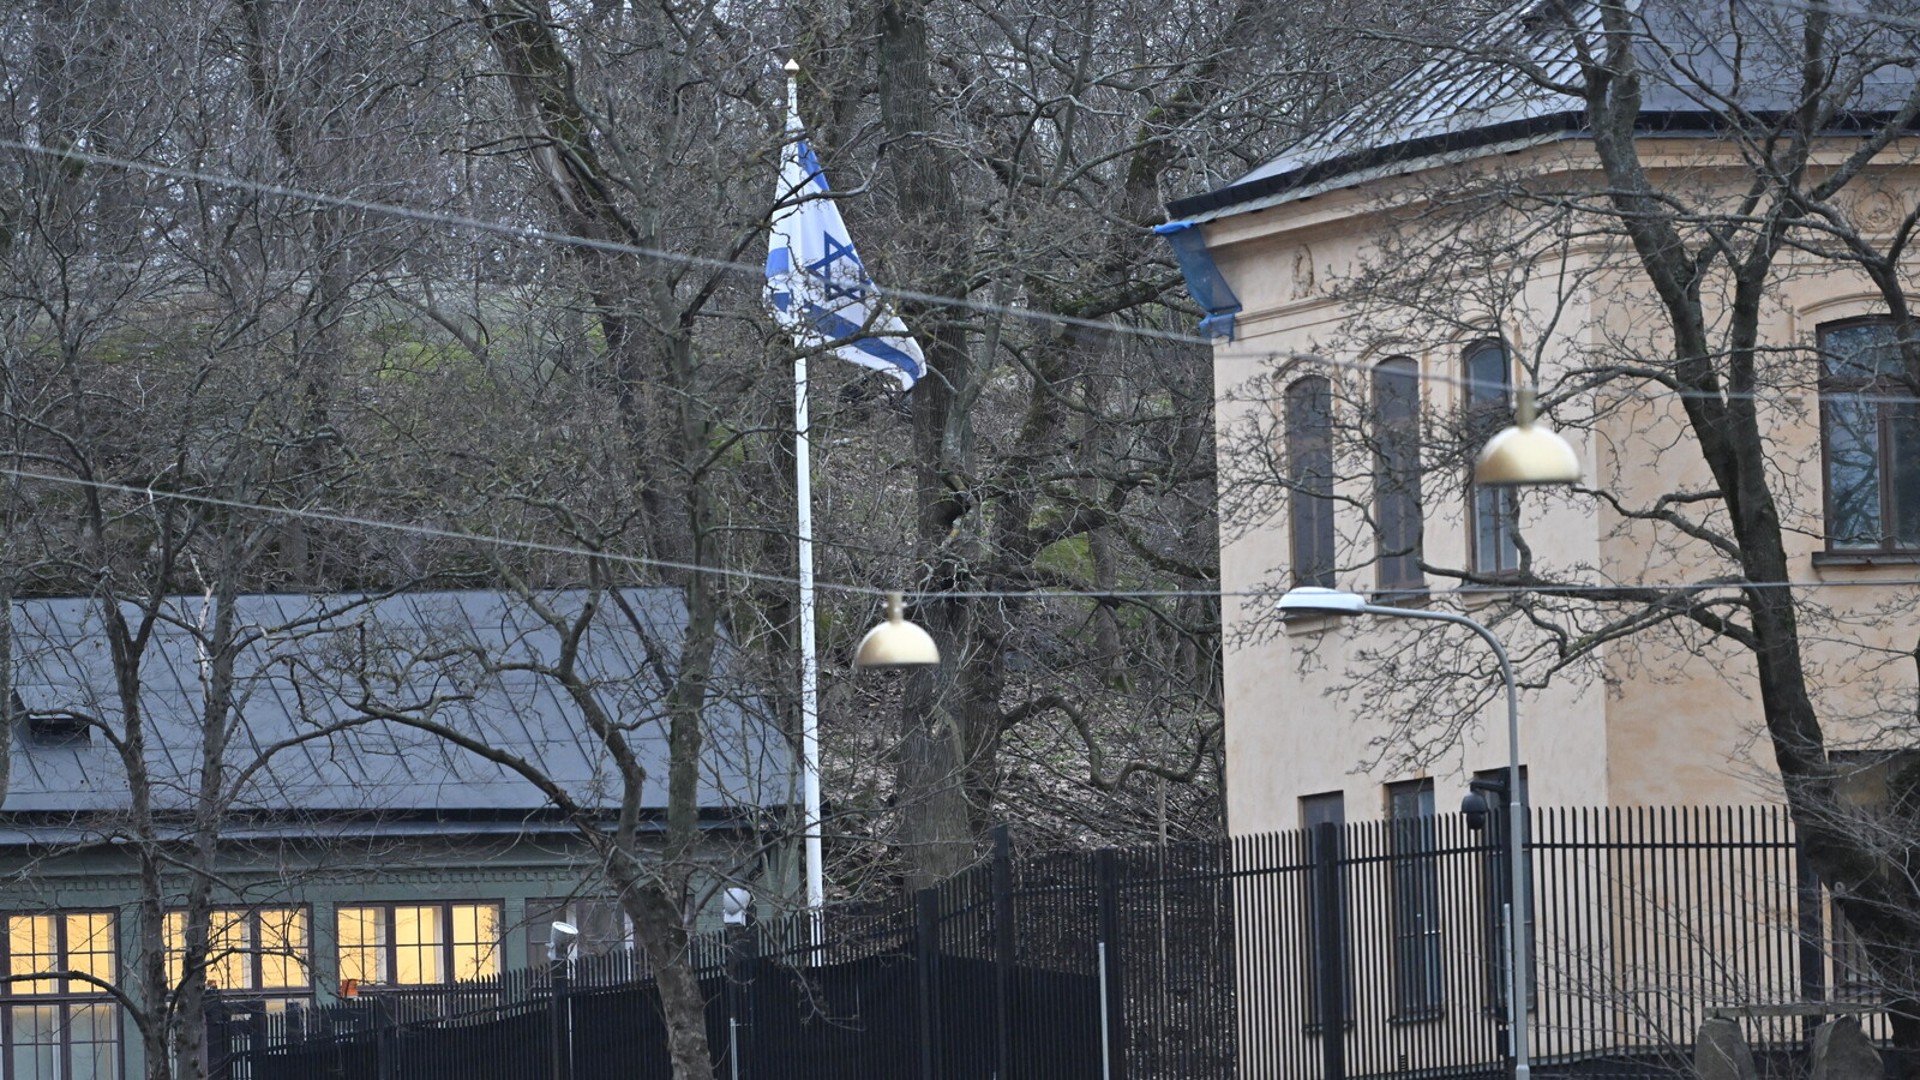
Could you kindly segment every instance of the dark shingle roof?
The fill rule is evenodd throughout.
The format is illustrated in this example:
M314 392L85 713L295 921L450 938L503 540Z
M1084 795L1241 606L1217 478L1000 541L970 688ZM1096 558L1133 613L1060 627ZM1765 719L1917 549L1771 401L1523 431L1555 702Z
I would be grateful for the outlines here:
M356 699L415 706L440 698L439 721L532 762L584 804L611 808L621 788L608 758L590 736L575 705L553 679L529 669L557 659L562 636L524 601L496 592L435 592L384 597L271 595L242 596L234 607L245 645L237 654L231 764L243 767L267 748L357 717ZM531 812L547 803L539 791L516 773L414 729L377 721L280 749L246 785L233 809L261 814ZM685 607L677 589L632 589L599 607L583 639L579 665L592 699L632 729L629 739L647 770L643 807L665 807L667 747L660 665L670 667L685 626ZM203 645L213 606L202 597L169 597L141 668L140 705L148 726L147 760L157 810L178 812L191 806L203 736L207 658ZM15 692L29 714L83 713L123 732L120 703L98 600L52 599L16 602L13 611ZM790 803L789 747L751 687L740 683L723 641L704 731L701 803L709 811ZM84 746L32 738L30 718L16 717L11 781L3 809L18 812L112 812L128 806L128 781L119 758L97 731ZM589 594L551 591L535 598L554 612L578 617Z
M1322 187L1358 181L1382 172L1403 172L1468 151L1500 151L1579 134L1585 129L1585 100L1543 84L1580 85L1576 40L1599 51L1599 6L1590 0L1565 0L1563 19L1560 0L1525 0L1511 5L1403 77L1225 187L1168 204L1172 218L1199 221L1282 203ZM1721 126L1730 111L1777 115L1797 107L1801 29L1799 9L1767 0L1732 0L1722 5L1693 0L1639 0L1632 4L1633 48L1642 79L1642 127L1651 131L1700 133ZM1842 13L1836 21L1841 54L1833 58L1840 84L1860 80L1849 104L1855 115L1879 115L1898 107L1915 85L1913 67L1887 62L1892 31L1871 22L1852 23ZM1873 32L1848 33L1856 25Z

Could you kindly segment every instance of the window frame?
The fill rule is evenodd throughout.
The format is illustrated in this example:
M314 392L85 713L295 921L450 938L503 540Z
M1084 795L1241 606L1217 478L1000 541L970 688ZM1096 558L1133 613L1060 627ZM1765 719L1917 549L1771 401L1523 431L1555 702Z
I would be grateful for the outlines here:
M1286 450L1286 475L1289 494L1289 535L1291 572L1294 586L1334 587L1337 568L1333 455L1334 451L1333 390L1331 379L1320 375L1306 375L1288 384L1283 395ZM1314 465L1324 461L1324 476L1309 475L1309 459ZM1319 432L1308 432L1307 420L1318 419L1323 426ZM1319 416L1314 418L1308 410L1318 410Z
M556 918L576 926L582 932L574 947L580 957L594 957L636 948L635 929L631 918L615 898L602 896L532 897L526 903L527 969L537 971L544 970L550 962L547 954L550 925ZM610 937L597 932L602 915L614 915L619 925L618 937Z
M1843 355L1828 347L1829 334L1875 326L1887 329L1898 344L1896 320L1884 315L1870 315L1822 323L1815 328L1818 365L1819 423L1822 493L1822 554L1839 559L1883 557L1920 557L1920 527L1911 540L1900 539L1901 502L1898 469L1903 460L1893 444L1898 420L1893 413L1902 403L1913 409L1916 435L1920 437L1920 406L1899 399L1919 396L1896 376L1848 376L1831 374L1831 359ZM1834 501L1834 408L1843 399L1874 403L1874 446L1872 451L1879 530L1878 541L1872 544L1837 543ZM1920 458L1908 456L1909 467L1920 471ZM1920 509L1913 514L1920 521Z
M1386 784L1386 812L1389 846L1389 908L1392 930L1390 962L1392 1021L1402 1023L1436 1020L1446 1015L1447 993L1445 970L1444 927L1438 878L1438 842L1434 784L1431 777ZM1403 799L1411 795L1416 813L1403 812Z
M1503 766L1473 771L1469 789L1481 792L1488 805L1488 822L1483 838L1485 846L1482 887L1483 934L1489 946L1487 1013L1495 1017L1505 1016L1511 980L1508 971L1513 957L1504 940L1505 906L1511 895L1510 846L1508 838L1511 816L1510 767ZM1524 762L1520 766L1520 803L1523 810L1522 846L1525 899L1522 928L1528 944L1527 1011L1532 1014L1537 1009L1540 961L1536 923L1537 889L1532 863L1531 802L1529 768Z
M1376 584L1383 592L1407 594L1426 592L1428 585L1420 564L1423 557L1423 528L1422 485L1425 472L1420 458L1422 430L1419 362L1410 356L1392 356L1375 364L1371 373L1374 432L1374 501L1376 524ZM1386 410L1391 382L1406 380L1408 414L1403 417L1388 417ZM1396 453L1410 455L1410 460L1397 460ZM1404 540L1404 547L1397 543L1390 549L1390 542Z
M36 1064L31 1070L33 1080L75 1080L74 1046L106 1047L103 1053L111 1080L125 1076L125 1043L120 1006L106 990L68 979L48 979L58 987L45 991L19 990L35 983L0 982L0 1030L6 1031L6 1053L0 1056L0 1079L27 1080L16 1066L25 1047L52 1047L53 1065L50 1073ZM118 912L110 908L76 908L45 911L6 911L6 923L0 937L0 971L14 975L14 918L51 918L54 926L55 956L58 970L76 970L67 920L79 916L104 916L108 942L105 949L89 950L86 955L105 955L112 964L106 980L118 980L121 966ZM58 1041L21 1043L14 1037L18 1029L15 1014L21 1009L50 1012ZM95 1013L95 1023L104 1026L108 1038L80 1043L74 1040L77 1012ZM85 1080L99 1080L98 1068L85 1072Z
M487 943L458 941L455 934L455 910L466 908L492 908L495 937L491 943L492 971L464 981L473 982L499 978L505 969L506 930L504 901L497 899L464 899L456 900L402 900L340 903L334 909L334 975L342 987L352 977L357 991L462 985L457 977L456 949ZM403 945L397 940L397 913L403 909L434 909L440 937L438 941ZM340 929L347 912L376 911L380 913L381 938L376 944L348 946ZM435 950L439 981L398 982L400 950L412 950ZM377 980L348 976L345 958L348 951L375 950Z
M213 982L215 969L221 966L223 958L216 957L212 937L214 926L209 926L208 989L226 994L275 999L311 999L313 995L315 938L312 907L303 903L264 903L256 905L216 905L208 911L212 920L234 915L240 916L238 923L245 927L246 941L238 951L246 962L248 985L228 986ZM167 911L163 919L163 943L167 954L168 978L175 987L180 983L184 961L184 909L175 908ZM300 945L283 950L262 945L262 916L267 913L298 915L303 927ZM265 963L269 955L282 959L305 975L305 982L280 986L265 986ZM231 958L235 951L228 949L224 958ZM177 948L175 942L176 932L182 935ZM180 919L180 929L175 931L175 918Z
M1467 477L1467 522L1469 565L1475 577L1498 578L1518 576L1520 569L1518 497L1514 488L1503 486L1482 487L1473 481L1470 466ZM1512 352L1500 338L1484 338L1468 344L1462 351L1464 414L1473 445L1479 445L1499 429L1512 414L1514 389ZM1473 377L1474 358L1490 350L1498 351L1502 361L1498 397L1479 394L1489 384ZM1491 503L1487 517L1492 524L1492 536L1482 536L1482 496Z
M1317 825L1332 824L1336 831L1335 850L1325 854L1336 864L1343 862L1346 827L1344 791L1337 790L1301 796L1298 801L1301 825L1304 832L1309 861L1318 866L1321 860ZM1324 916L1316 882L1311 874L1304 879L1306 894L1304 901L1307 923L1303 997L1306 1004L1306 1034L1319 1036L1324 1029L1318 980L1320 921ZM1351 928L1351 902L1346 873L1338 873L1333 916L1337 921L1338 951L1342 982L1344 1030L1352 1031L1356 1012L1355 989L1356 985Z

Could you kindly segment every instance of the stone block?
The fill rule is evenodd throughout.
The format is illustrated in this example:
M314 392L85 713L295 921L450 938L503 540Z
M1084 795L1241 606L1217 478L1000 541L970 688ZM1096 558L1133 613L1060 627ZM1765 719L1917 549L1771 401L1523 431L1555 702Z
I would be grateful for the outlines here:
M1698 1080L1758 1080L1757 1069L1739 1022L1726 1018L1711 1018L1701 1024L1696 1038L1694 1068Z
M1857 1018L1843 1016L1820 1025L1816 1030L1813 1042L1811 1080L1884 1080L1886 1073L1881 1057L1863 1032Z

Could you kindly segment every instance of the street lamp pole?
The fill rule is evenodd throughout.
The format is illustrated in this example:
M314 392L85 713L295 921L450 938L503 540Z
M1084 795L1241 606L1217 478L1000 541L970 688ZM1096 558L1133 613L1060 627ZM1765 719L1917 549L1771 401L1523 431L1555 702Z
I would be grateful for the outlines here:
M1285 594L1277 604L1282 614L1364 615L1449 622L1470 628L1492 648L1499 662L1506 695L1509 745L1508 790L1509 825L1508 836L1512 907L1507 920L1510 962L1508 997L1509 1038L1515 1063L1514 1080L1530 1080L1528 1034L1525 1026L1527 973L1529 969L1529 945L1525 928L1525 912L1529 909L1523 843L1525 816L1522 794L1516 681L1508 654L1496 636L1485 626L1468 617L1448 612L1377 605L1352 592L1314 587L1298 587Z

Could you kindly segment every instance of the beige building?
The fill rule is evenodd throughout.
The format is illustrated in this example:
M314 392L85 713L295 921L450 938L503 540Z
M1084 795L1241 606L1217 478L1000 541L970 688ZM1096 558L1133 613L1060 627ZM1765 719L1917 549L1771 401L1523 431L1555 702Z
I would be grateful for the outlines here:
M1830 26L1829 81L1803 96L1804 17L1776 4L1524 3L1230 186L1171 204L1167 235L1214 334L1221 475L1228 823L1243 838L1330 822L1389 824L1348 830L1339 881L1319 901L1301 889L1238 897L1239 917L1283 940L1332 932L1310 951L1242 956L1244 1075L1319 1075L1327 948L1347 967L1347 1054L1375 1067L1453 1067L1484 1059L1475 1022L1501 1012L1502 877L1451 812L1476 788L1498 807L1510 751L1499 671L1487 646L1460 626L1385 617L1280 617L1274 605L1288 589L1309 585L1367 594L1375 604L1462 613L1491 627L1521 676L1519 757L1534 818L1530 1030L1548 1057L1685 1056L1708 1007L1765 1005L1843 992L1845 964L1820 955L1830 912L1796 870L1785 815L1759 810L1674 818L1739 824L1667 844L1663 817L1579 817L1594 808L1746 807L1783 801L1777 750L1809 757L1807 746L1769 736L1762 704L1754 613L1789 594L1824 755L1855 795L1875 795L1891 752L1915 746L1920 620L1920 367L1908 304L1920 145L1900 105L1914 94L1914 67L1869 63L1876 48L1914 47L1869 23ZM1476 489L1472 457L1531 387L1581 458L1585 481L1575 488ZM1756 465L1779 528L1737 527L1699 434L1735 430L1750 409ZM1665 849L1701 851L1772 821L1767 860L1662 864ZM1614 122L1582 96L1610 42L1625 41L1640 95L1595 94ZM1702 330L1684 350L1665 300L1695 296ZM1775 581L1749 577L1750 555L1777 537L1786 557ZM1321 857L1285 838L1247 844L1294 868ZM1791 1043L1798 1019L1748 1036Z
M1699 586L1741 577L1727 516L1669 373L1674 347L1647 272L1614 211L1580 101L1517 79L1498 64L1517 55L1567 71L1568 52L1516 26L1481 65L1443 60L1223 190L1172 204L1169 232L1215 332L1222 462L1229 827L1238 834L1457 808L1472 778L1504 767L1508 741L1492 658L1470 634L1423 621L1278 619L1273 603L1292 585L1338 586L1398 604L1439 606L1489 622L1512 651L1522 679L1520 740L1531 802L1542 807L1777 803L1779 787L1756 690L1754 653L1713 622L1744 619L1737 590ZM1759 301L1758 377L1751 393L1770 455L1815 697L1833 749L1883 748L1912 733L1917 616L1911 581L1920 575L1920 422L1902 397L1888 296L1848 258L1787 246ZM1720 39L1722 68L1649 68L1638 157L1698 251L1709 218L1747 245L1755 148L1702 108L1703 82L1725 77L1738 54ZM1532 383L1583 460L1587 483L1579 490L1474 491L1469 455ZM1826 203L1840 232L1884 251L1914 213L1915 143L1894 141ZM1712 325L1731 325L1732 285L1709 264L1699 290ZM1860 139L1837 127L1814 151L1810 177L1841 167ZM1698 616L1660 611L1661 599L1688 597ZM1614 635L1630 619L1648 628Z

